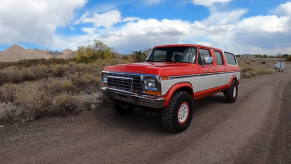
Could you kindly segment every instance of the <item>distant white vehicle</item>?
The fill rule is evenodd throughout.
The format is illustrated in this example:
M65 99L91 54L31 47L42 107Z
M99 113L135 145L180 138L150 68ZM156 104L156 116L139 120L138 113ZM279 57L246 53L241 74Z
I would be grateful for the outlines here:
M279 70L279 72L283 72L283 71L285 68L285 63L281 62L276 62L278 63L274 63L274 68Z

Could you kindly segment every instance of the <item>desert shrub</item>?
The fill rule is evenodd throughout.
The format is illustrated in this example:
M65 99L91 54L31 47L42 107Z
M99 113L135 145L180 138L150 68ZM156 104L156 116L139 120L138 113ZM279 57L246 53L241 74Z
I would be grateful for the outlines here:
M74 86L72 81L69 79L58 79L50 78L46 84L45 87L47 93L55 94L66 93L75 93L75 91L76 87Z
M263 66L259 66L255 67L251 67L253 68L247 67L249 68L243 68L241 72L242 72L242 77L245 78L249 78L260 75L266 74L270 74L275 72L275 70L269 67Z
M83 74L85 75L75 76L71 77L74 86L80 90L77 91L81 92L90 93L94 92L98 92L100 88L101 80L101 76L99 76L95 74Z
M54 115L58 115L65 116L72 114L78 114L83 109L79 106L81 106L81 102L79 97L78 96L74 96L63 93L63 94L56 96L54 100L54 104L53 109L51 109L50 113Z
M245 68L242 68L241 71L243 73L251 71L253 71L253 68L249 67Z
M4 84L1 88L0 86L0 101L3 102L14 102L16 97L16 94L15 94L18 89L19 89L18 86L10 83L8 83Z
M288 60L286 61L291 61L291 55L290 55L286 58Z
M94 44L85 46L80 46L77 51L77 61L83 63L88 63L93 62L99 59L112 59L112 52L111 48L110 48L102 42L98 40L96 40L95 39Z
M133 61L136 62L145 62L147 56L146 55L146 54L141 51L135 51L133 54Z
M22 107L23 109L24 114L28 116L32 116L36 118L39 118L45 116L50 108L52 103L51 103L53 96L54 95L48 94L47 94L43 88L43 86L42 82L38 82L40 83L30 83L26 85L24 85L18 88L15 93L16 96L15 101L18 105Z
M19 68L29 67L39 65L43 65L60 64L69 64L71 62L75 62L77 61L76 58L65 59L59 58L52 58L48 59L27 59L14 62L0 62L0 69L3 69L7 67L16 66Z
M266 61L262 61L261 64L266 64L267 62Z
M80 76L84 74L93 74L96 76L100 76L102 71L106 66L120 64L128 63L129 62L121 59L114 58L116 59L99 59L94 62L88 64L71 62L67 65L59 64L44 65L44 64L33 66L26 68L20 68L22 69L16 68L10 69L0 70L0 85L1 85L5 83L20 83L28 81L35 81L43 79L46 79L50 77L54 78L57 77L64 78L72 75L76 75Z

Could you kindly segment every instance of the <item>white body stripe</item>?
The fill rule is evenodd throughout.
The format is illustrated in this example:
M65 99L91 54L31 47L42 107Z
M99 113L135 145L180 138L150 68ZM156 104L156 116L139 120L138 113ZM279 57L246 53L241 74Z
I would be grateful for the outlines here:
M229 83L232 77L232 76L236 75L236 76L239 81L240 77L240 72L231 72L229 73L218 74L204 75L202 73L202 76L197 75L197 76L194 75L190 77L181 77L175 78L168 80L161 81L161 85L162 95L166 94L171 87L176 84L186 82L190 83L192 85L194 92L197 92L213 88L225 85Z

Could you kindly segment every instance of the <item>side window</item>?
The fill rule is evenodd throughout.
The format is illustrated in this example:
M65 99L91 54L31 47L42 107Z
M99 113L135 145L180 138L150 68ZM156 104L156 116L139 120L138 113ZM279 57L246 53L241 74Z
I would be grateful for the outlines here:
M232 65L236 65L237 63L235 58L233 54L226 52L224 54L228 64Z
M205 57L211 57L210 52L209 50L201 49L199 49L199 53L198 64L200 65L204 65L205 64L204 61Z
M215 50L215 55L217 63L217 65L224 65L222 57L222 54L220 52L216 52Z
M154 50L153 61L166 61L166 59L167 51L157 50L155 52Z

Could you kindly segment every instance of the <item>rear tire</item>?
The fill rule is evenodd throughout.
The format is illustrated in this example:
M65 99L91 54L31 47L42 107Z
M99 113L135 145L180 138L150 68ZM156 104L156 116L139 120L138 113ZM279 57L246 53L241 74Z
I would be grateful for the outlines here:
M193 109L194 105L192 96L188 93L184 91L179 91L174 94L170 101L169 105L162 110L162 115L161 117L163 126L168 130L172 131L173 132L178 133L182 132L186 130L190 124L193 116Z
M230 88L225 90L224 92L225 98L228 103L234 103L236 101L238 93L238 88L237 81L235 80L233 80Z
M118 114L120 114L124 115L132 113L135 108L132 104L129 103L116 100L111 100L111 104L110 102L113 111Z

